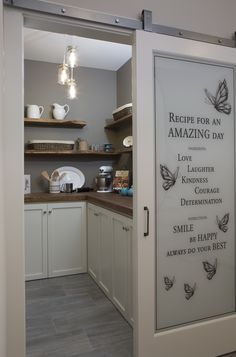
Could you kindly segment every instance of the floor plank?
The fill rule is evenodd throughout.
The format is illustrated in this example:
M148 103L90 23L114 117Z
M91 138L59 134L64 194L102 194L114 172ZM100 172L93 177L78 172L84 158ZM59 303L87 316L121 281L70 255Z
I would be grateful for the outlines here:
M81 274L77 275L32 281L26 283L26 330L27 339L26 343L27 357L132 357L132 329L109 300L97 286L88 274Z

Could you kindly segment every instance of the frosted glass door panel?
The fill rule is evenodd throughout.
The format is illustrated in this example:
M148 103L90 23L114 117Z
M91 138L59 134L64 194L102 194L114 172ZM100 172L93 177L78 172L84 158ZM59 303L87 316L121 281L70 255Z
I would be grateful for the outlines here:
M234 231L234 74L233 68L178 59L155 56L156 135L156 267L157 286L156 295L156 328L160 329L229 313L235 311L235 254Z

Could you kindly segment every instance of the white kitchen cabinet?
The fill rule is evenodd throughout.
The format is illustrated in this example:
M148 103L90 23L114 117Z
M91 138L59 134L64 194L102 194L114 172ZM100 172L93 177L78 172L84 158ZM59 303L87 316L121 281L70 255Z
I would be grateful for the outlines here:
M26 204L24 211L24 218L25 240L25 280L31 280L45 278L47 277L47 204Z
M71 202L69 203L60 203L48 204L48 276L51 277L81 273L86 272L87 268L86 249L86 202Z
M132 273L131 249L132 235L132 220L118 214L112 214L112 235L113 239L112 256L112 282L113 280L112 289L112 299L116 306L126 319L130 320L132 308Z
M111 212L105 209L101 208L99 212L100 222L100 250L99 279L99 284L108 297L111 297L112 291L112 253L111 255L112 247L112 242L111 219Z
M133 228L132 220L130 219L128 223L127 221L127 226L129 227L129 231L127 231L129 236L128 241L129 241L128 248L128 321L133 325L134 320L133 319L133 278L134 274L133 267Z
M88 240L88 271L95 281L98 282L99 277L99 251L100 223L99 210L94 205L88 204L87 214L88 216L88 225L87 229L88 235L87 234Z
M25 267L26 280L30 280L63 275L67 275L85 272L87 271L87 256L86 233L86 202L72 202L70 203L25 204Z
M132 324L133 320L133 314L132 299L133 295L132 270L132 220L126 217L108 210L92 204L88 204L88 270L90 274L126 319Z
M112 296L111 295L112 271L112 258L111 251L112 247L111 232L111 219L110 212L107 210L92 204L88 204L88 267L88 271L93 278L99 285L108 297Z

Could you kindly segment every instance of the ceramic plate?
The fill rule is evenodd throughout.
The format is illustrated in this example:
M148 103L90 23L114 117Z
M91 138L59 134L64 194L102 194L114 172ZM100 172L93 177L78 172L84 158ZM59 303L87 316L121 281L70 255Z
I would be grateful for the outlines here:
M61 191L63 190L62 186L66 183L73 183L73 190L80 188L84 185L85 181L85 177L83 173L78 169L73 167L60 167L53 171L58 171L60 176L64 173L65 173L64 177L60 180L60 187Z
M124 147L132 147L133 145L133 137L132 136L128 136L124 138L123 143Z

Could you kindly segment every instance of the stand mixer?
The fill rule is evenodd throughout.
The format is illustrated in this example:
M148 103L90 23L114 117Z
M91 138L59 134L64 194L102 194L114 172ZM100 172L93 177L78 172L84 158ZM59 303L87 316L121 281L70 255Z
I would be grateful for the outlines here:
M113 169L111 166L101 166L99 169L99 174L95 179L96 186L97 188L97 192L104 193L112 192L113 191L112 187L113 183L112 173Z

